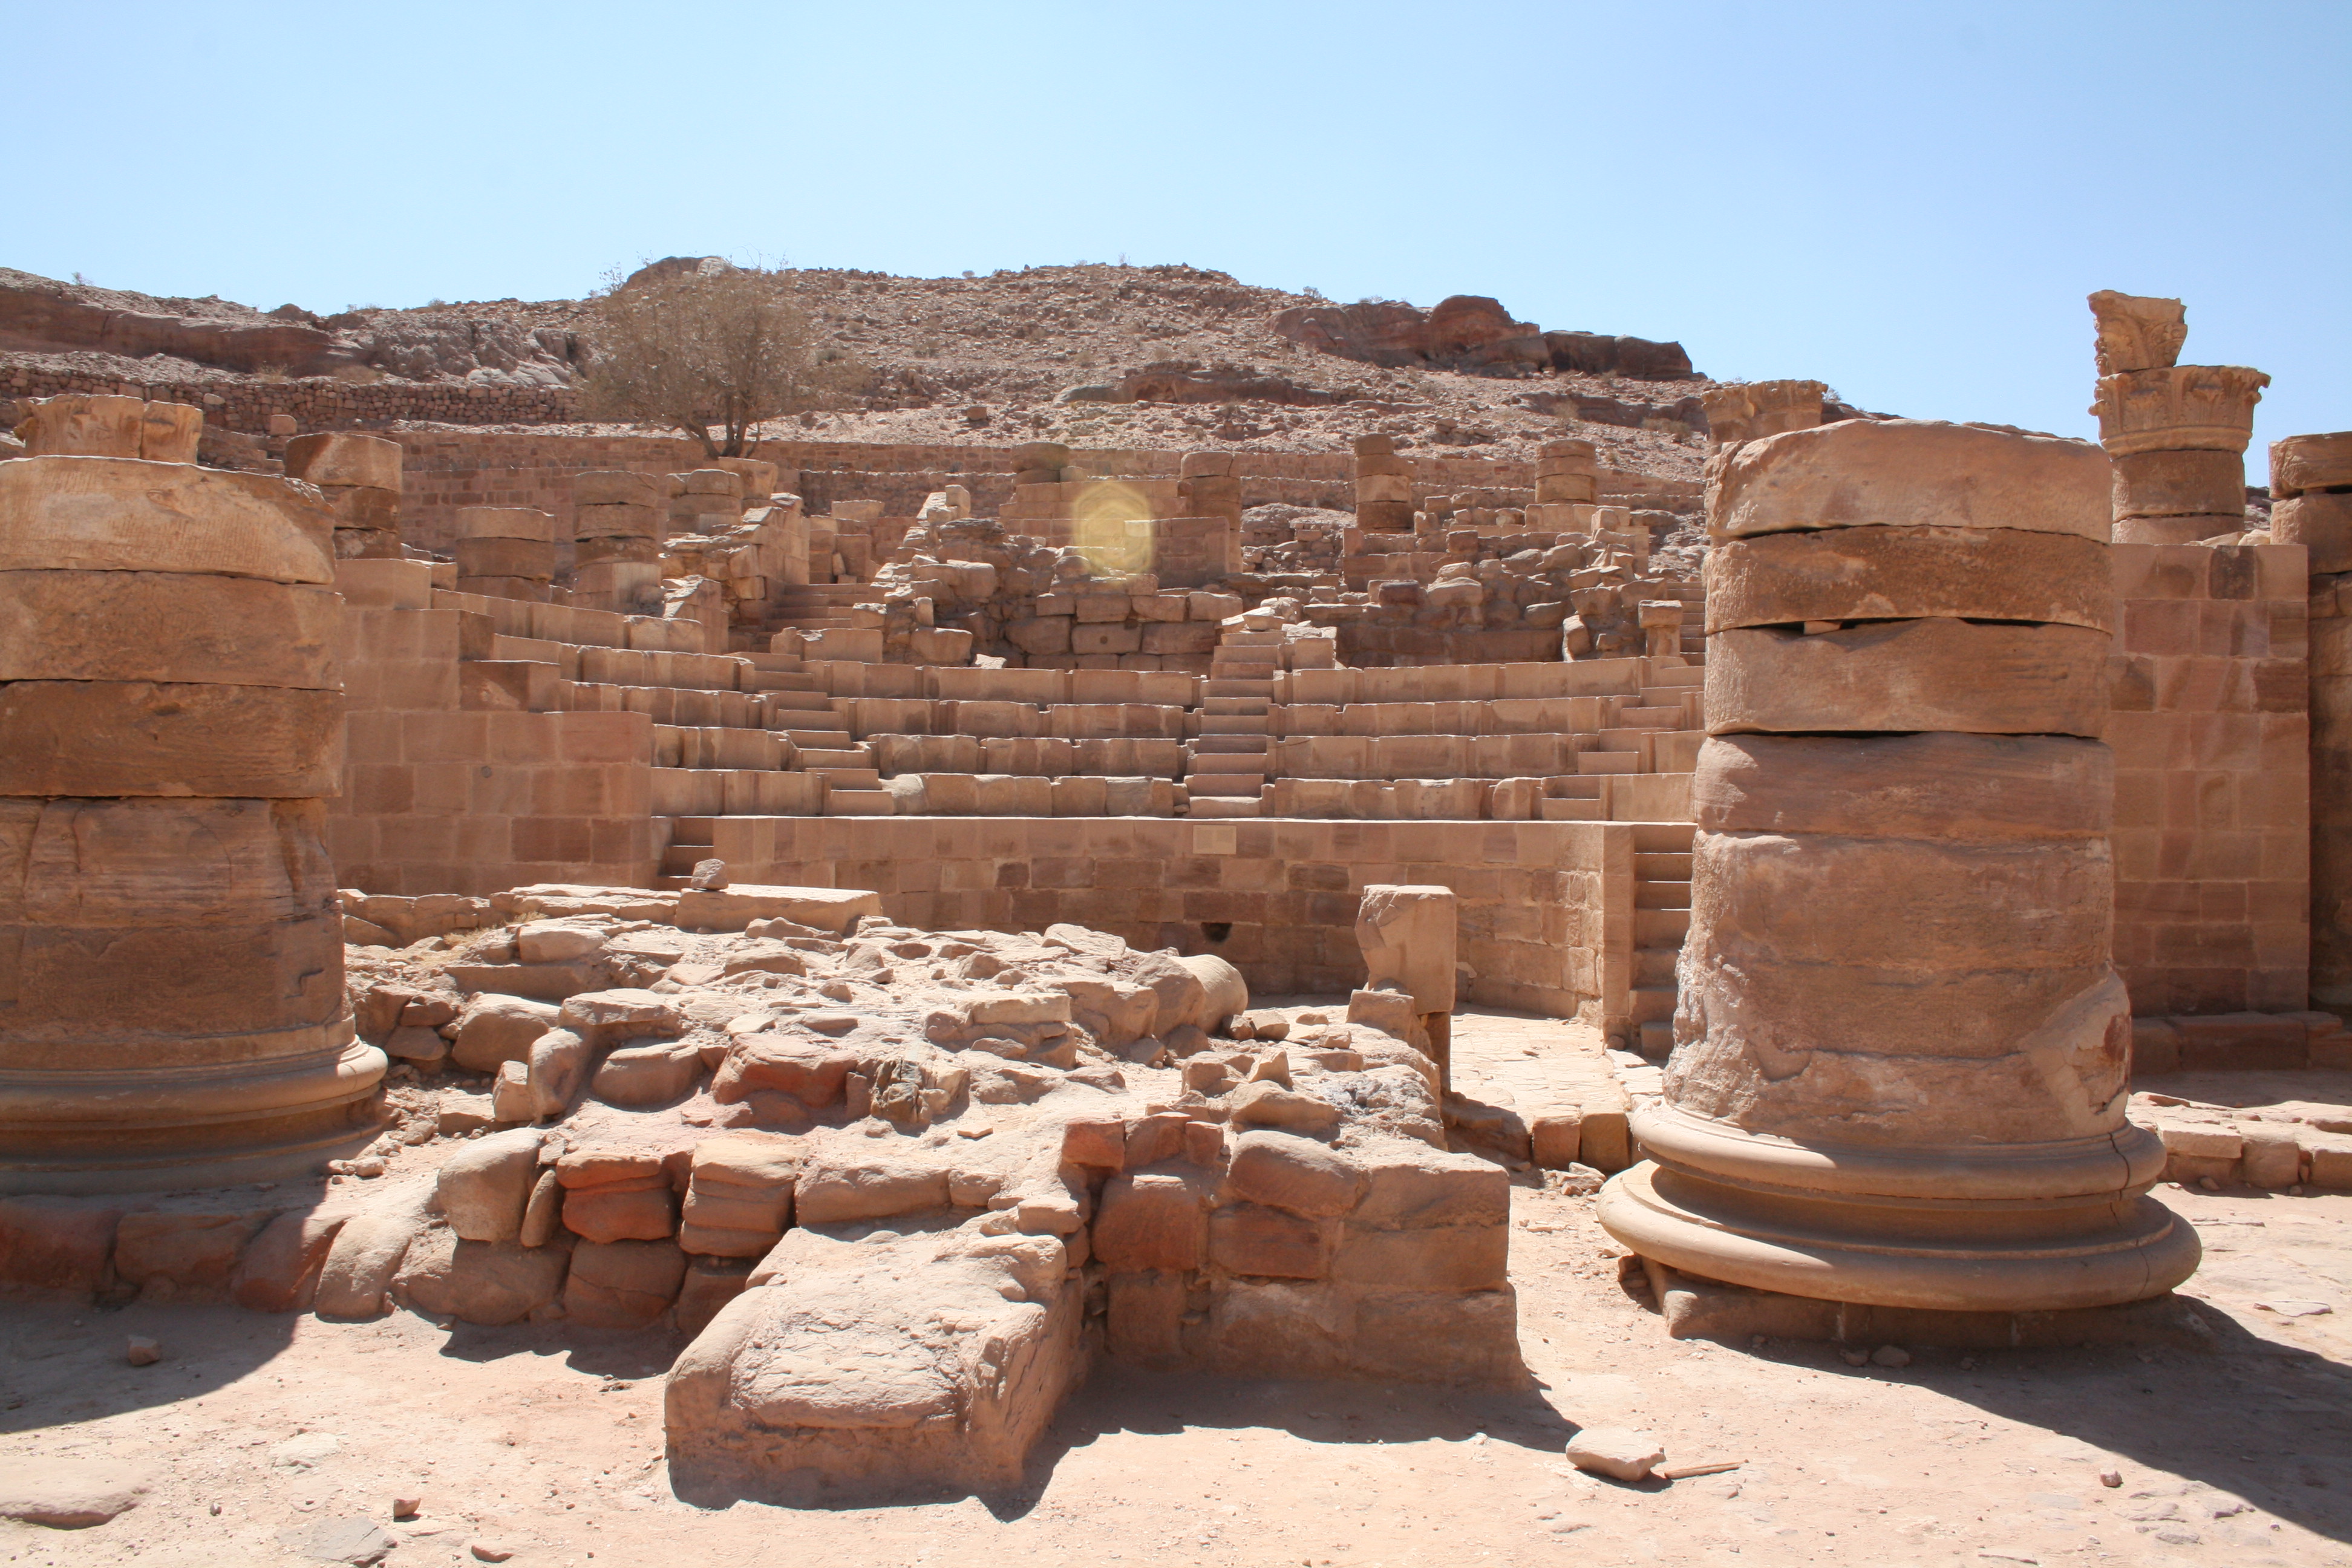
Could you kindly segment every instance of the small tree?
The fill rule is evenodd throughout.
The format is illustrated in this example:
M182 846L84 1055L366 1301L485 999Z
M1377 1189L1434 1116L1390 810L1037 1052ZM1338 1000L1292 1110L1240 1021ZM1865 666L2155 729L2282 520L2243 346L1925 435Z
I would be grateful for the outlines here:
M702 442L709 456L747 456L759 423L807 410L839 405L854 392L861 374L845 356L817 345L791 271L706 263L703 269L622 282L617 275L593 301L590 336L596 354L582 383L583 410L589 416L678 430Z

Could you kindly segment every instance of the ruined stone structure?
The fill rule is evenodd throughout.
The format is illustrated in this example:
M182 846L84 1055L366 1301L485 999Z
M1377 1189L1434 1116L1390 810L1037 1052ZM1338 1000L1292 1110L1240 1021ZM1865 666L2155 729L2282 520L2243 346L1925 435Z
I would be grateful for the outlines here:
M2252 410L2269 376L2242 367L2180 366L2176 362L2187 334L2181 301L2126 296L2104 290L2090 297L2097 325L2098 398L2091 410L2099 419L2102 443L2114 461L2114 539L2120 543L2178 544L2239 533L2245 529L2244 451L2251 438Z
M1223 1373L1496 1380L1518 1376L1505 1165L1614 1174L1600 1212L1659 1283L1898 1309L2050 1310L2160 1296L2196 1265L2196 1239L2145 1194L2160 1173L2285 1185L2352 1177L2333 1144L2182 1111L2153 1131L2125 1121L2130 1071L2352 1062L2352 964L2348 607L2352 441L2299 437L2273 449L2272 528L2248 528L2238 471L2260 374L2180 366L2178 303L2098 297L2105 443L1859 416L1806 380L1713 389L1705 531L1693 489L1608 470L1581 438L1507 464L1363 437L1352 454L776 444L732 459L671 439L401 429L376 437L275 427L238 472L193 466L205 435L190 408L81 395L40 404L0 471L0 1182L30 1192L226 1181L336 1162L332 1203L222 1196L199 1263L141 1210L0 1210L0 1242L44 1224L46 1283L164 1282L268 1309L686 1331L667 1407L673 1475L687 1496L828 1502L1007 1482L1090 1356ZM1506 1109L1450 1095L1455 1009L1468 1002L1593 1025L1595 1081ZM1437 353L1507 370L1534 331L1465 306L1421 321Z
M2103 744L2109 616L2104 461L2088 446L1971 426L1855 421L1752 440L1728 452L1713 475L1708 738L1695 778L1692 912L1664 1099L1636 1112L1634 1132L1650 1160L1612 1182L1599 1211L1604 1226L1643 1256L1705 1278L1791 1294L1893 1307L2002 1312L2102 1305L2163 1293L2196 1267L2195 1235L2146 1194L2164 1171L2163 1142L2125 1121L2131 1003L2111 966L2113 760Z

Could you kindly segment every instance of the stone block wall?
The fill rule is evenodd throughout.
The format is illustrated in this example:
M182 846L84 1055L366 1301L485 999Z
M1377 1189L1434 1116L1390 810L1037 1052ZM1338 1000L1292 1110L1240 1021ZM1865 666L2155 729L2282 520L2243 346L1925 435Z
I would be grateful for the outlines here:
M1145 818L738 816L709 818L714 853L740 880L876 889L892 919L933 929L1039 930L1061 921L1116 932L1135 945L1216 953L1237 965L1257 994L1349 991L1365 978L1354 926L1363 888L1377 882L1450 887L1460 900L1460 958L1471 970L1464 994L1479 1002L1621 1026L1632 991L1633 824L1615 822L1370 822L1286 820L1203 822Z
M344 790L330 805L325 836L340 884L382 894L485 894L520 883L551 881L641 884L657 855L651 810L652 721L637 712L529 712L468 706L485 697L461 681L462 612L354 605L346 607L340 647L348 700Z
M2116 960L2138 1016L2298 1011L2306 1005L2310 963L2311 777L2306 686L2306 552L2294 545L2212 547L2122 543L2112 546L2117 615L2107 739L2116 759Z

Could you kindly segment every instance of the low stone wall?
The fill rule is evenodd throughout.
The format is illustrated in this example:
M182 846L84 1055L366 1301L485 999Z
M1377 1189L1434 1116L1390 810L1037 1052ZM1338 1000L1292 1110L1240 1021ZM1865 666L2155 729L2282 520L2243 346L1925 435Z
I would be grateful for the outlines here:
M1460 900L1460 958L1472 969L1465 991L1472 1000L1608 1026L1627 1009L1631 984L1633 824L1619 822L1381 822L1276 820L1201 822L1145 818L723 816L710 819L715 854L742 880L876 889L893 920L940 929L1040 930L1060 921L1090 925L1141 946L1213 953L1234 963L1258 994L1351 991L1365 978L1354 928L1362 889L1376 882L1444 885Z
M13 366L0 369L0 397L44 397L62 393L121 395L203 407L207 426L254 435L267 434L272 416L291 415L305 431L376 427L401 420L467 425L562 423L577 418L576 395L568 389L484 386L458 383L354 382L328 377L133 383L113 375Z

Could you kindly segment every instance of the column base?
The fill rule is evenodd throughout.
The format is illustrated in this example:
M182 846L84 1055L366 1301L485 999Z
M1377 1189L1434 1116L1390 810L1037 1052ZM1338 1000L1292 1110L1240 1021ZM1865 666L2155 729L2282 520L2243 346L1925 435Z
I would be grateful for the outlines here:
M315 1172L324 1161L351 1154L373 1140L380 1127L372 1107L388 1060L381 1050L354 1039L348 1016L331 1026L287 1033L310 1036L302 1053L250 1060L163 1066L134 1071L0 1071L0 1194L74 1194L206 1188L290 1177Z
M1796 1144L1654 1104L1634 1112L1632 1129L1648 1160L1616 1176L1603 1188L1596 1215L1611 1235L1643 1258L1704 1279L1823 1301L1952 1312L2049 1311L2109 1306L2162 1296L2194 1272L2202 1252L2194 1230L2146 1194L2163 1173L2164 1149L2155 1135L2127 1124L2109 1136L2050 1144L1857 1148Z
M1648 1258L1629 1259L1643 1268L1670 1339L1706 1339L1747 1349L1758 1338L1834 1342L1869 1349L1886 1344L1957 1350L2069 1348L2089 1345L2129 1345L2211 1351L2221 1343L2216 1329L2191 1300L2173 1294L2113 1306L2044 1311L1948 1311L1848 1303L1755 1289L1691 1276Z

